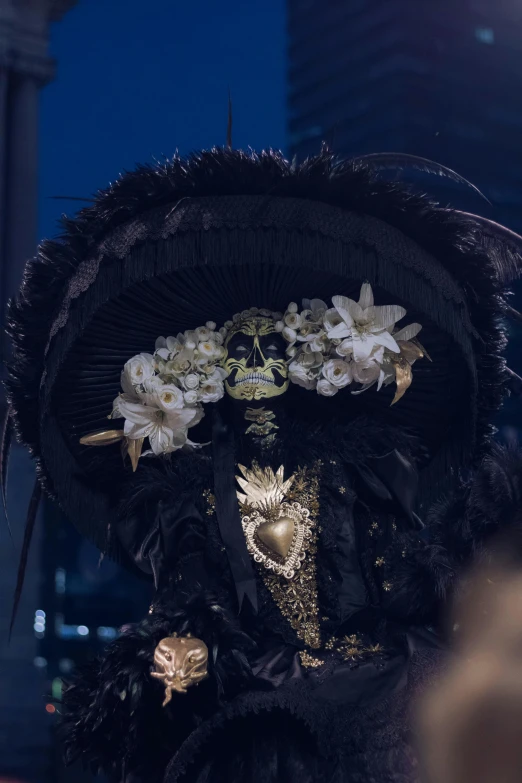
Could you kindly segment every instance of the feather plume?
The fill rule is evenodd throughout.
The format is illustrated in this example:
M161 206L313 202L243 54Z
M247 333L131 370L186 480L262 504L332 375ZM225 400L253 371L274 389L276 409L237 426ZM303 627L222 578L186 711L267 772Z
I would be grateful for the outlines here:
M457 183L465 186L471 189L489 204L491 203L487 198L475 185L453 170L441 164L425 158L405 153L399 153L385 152L383 153L372 153L354 158L351 162L355 165L362 161L365 165L378 169L415 169L426 173L448 178Z

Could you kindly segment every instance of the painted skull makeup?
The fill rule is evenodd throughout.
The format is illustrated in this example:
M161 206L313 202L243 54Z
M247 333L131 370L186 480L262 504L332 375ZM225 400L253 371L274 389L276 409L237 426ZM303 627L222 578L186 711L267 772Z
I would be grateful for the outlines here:
M232 398L250 401L276 397L287 391L289 383L288 367L285 355L286 344L280 334L276 331L273 319L265 317L253 317L242 322L237 330L231 332L225 343L226 354L223 361L223 368L229 372L225 384L226 391Z

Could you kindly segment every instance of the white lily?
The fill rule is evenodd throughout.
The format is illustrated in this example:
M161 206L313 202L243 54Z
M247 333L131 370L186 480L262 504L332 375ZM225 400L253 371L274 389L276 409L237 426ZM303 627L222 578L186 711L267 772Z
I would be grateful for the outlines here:
M153 452L157 455L171 452L180 448L186 443L188 429L192 424L198 413L197 408L179 408L166 411L154 406L127 401L120 397L117 407L118 412L125 418L124 433L130 439L148 438Z
M374 306L373 292L369 283L364 283L361 288L359 303L344 296L335 296L331 299L338 317L329 310L325 316L325 325L330 339L340 339L351 338L353 345L353 358L355 362L362 362L367 360L376 346L382 346L394 353L400 353L399 346L388 330L406 314L406 310L398 305Z

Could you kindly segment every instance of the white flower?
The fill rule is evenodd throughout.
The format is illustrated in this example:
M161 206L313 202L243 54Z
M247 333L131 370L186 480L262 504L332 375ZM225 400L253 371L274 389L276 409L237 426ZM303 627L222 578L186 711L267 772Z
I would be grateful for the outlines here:
M124 369L121 374L120 379L121 387L125 395L131 398L140 399L134 385L133 384L129 373Z
M297 313L298 311L298 306L295 302L291 302L288 306L287 309L287 313Z
M352 379L352 373L350 364L340 359L331 359L323 365L322 372L324 377L332 384L340 388L344 387L350 384Z
M198 388L200 383L200 379L198 373L189 373L184 377L182 382L183 386L186 390L194 390Z
M282 331L282 336L288 343L293 344L297 338L297 334L295 330L287 326L285 326Z
M213 403L219 401L224 395L224 387L222 381L213 381L207 380L201 385L199 393L199 400L204 403Z
M155 389L155 396L159 405L163 410L168 412L177 409L183 408L183 393L178 387L173 384L166 384Z
M156 339L155 346L155 347L156 352L158 349L167 348L167 343L165 338L161 336Z
M187 430L197 415L197 409L191 408L179 408L168 411L148 405L133 403L122 400L118 406L118 410L125 419L124 430L125 435L131 439L148 438L154 455L170 452L182 447L187 441Z
M326 352L329 346L329 342L327 336L323 330L307 339L306 344L303 350L308 350L314 352Z
M282 332L285 327L285 325L284 321L280 320L278 320L275 324L275 331L278 332Z
M205 325L207 329L212 332L216 330L216 328L217 324L215 322L211 321L207 321Z
M177 354L183 347L182 343L179 338L174 337L170 336L166 340L166 347L171 354Z
M343 319L335 307L330 309L326 310L324 317L324 325L326 330L328 334L341 324L343 324Z
M215 344L220 346L223 345L224 341L224 335L220 332L213 332L210 337L210 338Z
M186 348L183 349L173 360L168 362L166 366L166 372L175 375L173 376L179 377L190 371L194 358L193 351Z
M207 361L214 358L218 358L217 355L217 349L221 347L216 345L213 341L208 340L204 342L200 342L197 347L198 352L199 356Z
M298 349L294 346L288 346L286 350L286 354L289 358L293 358L296 356L297 352Z
M309 318L316 322L321 322L327 309L327 304L323 301L319 299L302 299L302 308L310 313Z
M318 394L328 397L334 396L339 390L339 387L334 385L324 378L321 378L317 384L317 390Z
M171 354L167 347L162 347L164 348L157 348L154 355L157 360L158 356L161 360L168 361L170 358ZM160 367L162 363L158 362L157 363L158 367Z
M195 331L198 342L205 342L209 340L211 335L211 330L206 327L198 327Z
M356 363L352 363L353 380L364 385L375 383L379 378L382 371L381 369L381 365L375 361L367 361L369 362L358 364Z
M129 381L134 386L142 384L153 376L154 372L154 358L151 354L141 353L128 360L124 366L125 382Z
M323 363L323 355L319 352L307 351L303 349L296 360L304 367L308 369L312 369L321 367Z
M336 346L336 353L340 356L344 357L349 356L353 354L353 343L351 338L345 338L340 344Z
M361 287L359 303L344 296L334 296L332 299L335 309L342 320L337 325L333 325L335 319L333 315L327 327L328 335L331 339L338 338L351 338L353 343L353 356L355 363L367 360L375 346L380 345L395 353L401 352L398 345L388 330L399 320L404 317L406 312L404 308L394 305L378 307L374 306L373 294L370 284L366 283Z
M293 360L289 366L289 377L292 382L306 389L315 389L317 384L317 378L314 372L307 370L300 362Z
M183 393L184 400L187 405L193 405L197 403L198 401L199 396L197 391L195 390L189 390Z
M229 373L227 370L222 367L216 366L211 367L211 372L208 378L208 382L222 382L228 377Z
M222 327L228 331L234 324L235 323L231 320L228 320L224 323L224 327Z
M284 317L284 321L287 327L289 327L294 330L299 329L302 323L302 319L300 315L296 312L287 312Z
M138 392L140 398L147 404L150 397L154 397L164 386L164 382L161 376L156 375L144 382L143 387L143 392Z

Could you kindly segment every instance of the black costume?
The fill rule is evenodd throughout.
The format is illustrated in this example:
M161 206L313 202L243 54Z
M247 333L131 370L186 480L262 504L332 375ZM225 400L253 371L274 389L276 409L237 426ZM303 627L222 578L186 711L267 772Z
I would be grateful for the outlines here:
M503 364L505 287L518 268L519 237L475 216L446 209L379 178L371 159L338 163L327 152L296 167L274 152L259 155L217 150L125 175L74 220L66 220L62 239L44 243L36 260L28 265L20 297L9 312L15 350L8 390L17 433L36 458L40 483L71 519L104 552L155 582L155 595L149 616L109 645L106 654L73 680L64 696L64 737L69 758L80 757L124 783L260 781L413 783L417 778L408 714L411 697L436 668L441 655L437 624L460 568L499 528L519 525L522 456L492 444L490 420L515 378ZM302 297L355 296L364 280L369 280L380 303L400 302L419 324L425 358L414 365L412 386L395 406L390 388L326 399L294 385L272 406L278 430L269 442L251 437L232 400L224 397L198 426L205 447L140 459L135 475L123 462L117 445L98 450L81 444L79 438L105 425L124 364L134 354L148 350L158 335L192 328L210 318L219 323L250 306L280 308ZM239 465L280 468L295 478L289 497L307 507L314 525L301 569L289 581L269 573L247 556L234 480ZM163 707L161 684L151 678L154 651L161 639L175 633L203 639L209 650L209 678Z

